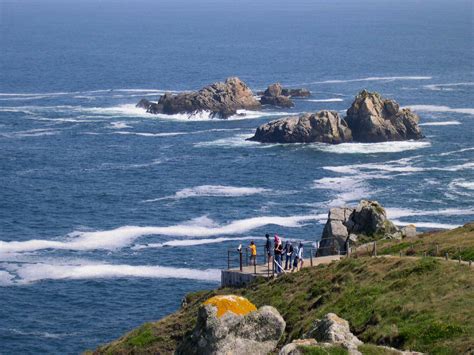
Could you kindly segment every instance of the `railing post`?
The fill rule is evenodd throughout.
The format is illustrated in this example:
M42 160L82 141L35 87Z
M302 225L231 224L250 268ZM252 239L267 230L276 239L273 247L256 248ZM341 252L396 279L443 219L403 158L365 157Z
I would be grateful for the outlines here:
M449 258L449 254L447 253L445 253L445 259L448 260Z
M376 258L377 254L377 246L376 241L374 241L373 246L373 256L375 256Z
M312 268L313 264L313 250L311 247L310 252L310 265ZM291 265L290 266L291 268Z
M266 256L267 262L267 277L269 280L270 276L270 257L269 259L268 255Z
M439 254L439 246L440 245L436 244L436 256L440 255Z
M400 259L402 256L402 251L400 251L399 253Z
M461 264L461 256L459 253L458 256L459 264Z
M256 262L257 256L255 256L254 261L254 274L256 275L257 274L256 267L257 263Z
M276 277L275 276L275 260L273 257L272 262L272 278Z
M239 260L240 270L242 273L243 269L243 254L241 249L239 252Z

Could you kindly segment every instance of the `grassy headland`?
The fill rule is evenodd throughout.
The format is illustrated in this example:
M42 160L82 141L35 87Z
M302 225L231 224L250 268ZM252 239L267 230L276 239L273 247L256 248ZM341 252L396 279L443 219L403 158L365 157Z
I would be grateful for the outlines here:
M315 320L332 311L350 322L352 332L367 344L359 350L369 355L375 351L370 344L386 345L402 349L409 349L435 354L461 354L474 352L474 267L429 257L417 258L371 258L361 256L306 269L294 274L288 274L271 281L258 280L244 289L222 289L198 292L187 295L187 306L156 322L146 324L119 339L96 350L97 354L171 354L184 334L192 330L195 324L197 311L202 302L215 295L232 293L245 296L257 306L270 305L276 307L285 319L287 326L280 345L304 336ZM422 255L433 240L438 244L439 250L454 253L457 246L462 245L461 250L472 250L474 243L473 224L451 231L424 235L413 239L413 244L417 254ZM406 240L401 242L391 241L384 246L387 254L393 253L398 254ZM412 240L406 247L411 248Z

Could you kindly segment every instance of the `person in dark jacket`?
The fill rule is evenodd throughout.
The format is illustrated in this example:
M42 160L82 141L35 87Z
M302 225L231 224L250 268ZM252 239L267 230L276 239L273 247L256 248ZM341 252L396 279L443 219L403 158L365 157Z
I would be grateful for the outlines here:
M284 270L288 270L291 269L292 265L292 258L294 250L294 249L291 242L289 241L287 241L285 245L284 252L286 258L285 262L285 266Z
M271 261L272 251L271 253L272 247L270 239L270 235L268 234L265 235L266 239L265 247L265 251L267 258L267 262L273 262Z
M282 268L282 262L283 246L280 238L276 235L275 236L274 241L275 247L274 245L275 266L277 274L281 273L283 271Z

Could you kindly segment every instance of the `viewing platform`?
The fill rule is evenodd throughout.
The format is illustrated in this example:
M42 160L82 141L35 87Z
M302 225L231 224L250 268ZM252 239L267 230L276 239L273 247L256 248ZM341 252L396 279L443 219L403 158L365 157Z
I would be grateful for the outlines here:
M277 274L271 263L266 262L266 263L251 265L247 265L247 263L240 268L240 266L236 268L231 268L221 271L221 287L239 287L249 283L258 277L262 277L266 279L270 279L286 273L291 273L291 270L283 270L282 274ZM340 260L344 255L329 255L331 256L311 257L304 260L303 268L325 264L330 264L331 262ZM295 270L294 272L299 272Z

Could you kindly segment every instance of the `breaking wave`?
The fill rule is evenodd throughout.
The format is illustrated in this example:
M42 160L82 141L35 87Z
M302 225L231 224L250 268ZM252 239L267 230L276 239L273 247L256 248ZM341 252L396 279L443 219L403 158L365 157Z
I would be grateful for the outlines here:
M140 265L87 263L88 264L65 264L55 263L51 264L43 263L35 263L31 264L22 264L15 269L16 278L9 285L15 284L19 285L28 284L44 280L66 280L88 279L135 278L174 278L218 282L220 279L220 270L214 269L201 270L195 269L158 266Z
M113 250L128 246L138 238L144 236L157 235L181 237L208 237L222 235L236 235L248 232L254 229L269 225L276 225L291 228L297 228L302 226L302 223L317 219L315 215L294 216L285 217L277 216L267 216L248 218L239 220L235 220L227 224L221 225L206 217L201 217L176 225L164 227L146 226L147 227L135 226L124 226L109 230L92 232L73 232L66 238L62 240L46 240L36 239L24 241L14 241L8 242L0 241L0 256L4 253L27 252L48 249L71 250L96 250L100 249Z
M458 121L445 121L443 122L434 122L420 123L419 126L442 126L455 125L459 125L462 123Z
M146 200L143 202L152 202L161 200L172 199L183 199L195 197L233 197L248 196L273 191L270 189L261 188L245 187L226 186L218 185L203 185L190 188L186 188L179 191L174 195L164 197L156 199Z
M341 102L345 100L341 98L330 98L328 99L308 99L304 101L313 102Z
M310 144L309 146L316 149L324 152L340 154L365 154L388 153L402 152L430 147L432 143L425 141L399 141L395 142L367 143L344 143L335 145L319 143Z

